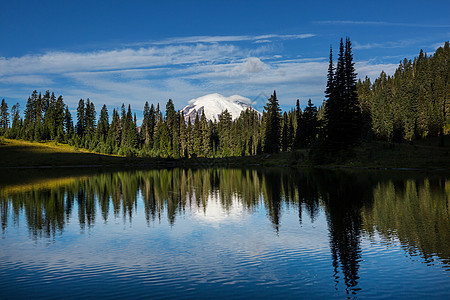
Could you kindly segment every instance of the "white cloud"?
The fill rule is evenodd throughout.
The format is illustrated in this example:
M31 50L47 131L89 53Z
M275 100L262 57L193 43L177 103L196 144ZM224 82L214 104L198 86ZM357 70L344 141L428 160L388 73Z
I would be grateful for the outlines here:
M367 77L371 78L372 82L378 77L382 71L389 75L393 75L395 71L395 70L398 66L398 64L374 64L368 61L357 61L355 64L355 68L359 78L363 78Z
M260 73L269 68L268 67L268 66L262 62L259 58L255 57L250 57L245 60L245 61L239 68L241 72L246 73Z
M398 48L407 47L412 45L418 43L418 40L403 40L399 41L391 42L377 43L373 43L361 44L356 41L354 43L353 48L356 50L367 50L375 48Z
M315 35L276 35L209 37L190 37L179 39L168 39L146 47L86 52L50 52L19 57L0 58L0 89L1 97L22 97L24 102L33 89L44 91L50 89L63 95L66 103L73 108L80 98L89 98L100 108L104 103L111 107L118 107L123 103L130 103L133 109L141 110L145 101L164 105L170 97L178 110L184 107L189 99L212 93L231 94L240 94L252 99L261 93L269 95L276 89L282 105L293 106L296 99L300 98L305 103L310 97L317 106L322 102L328 64L327 57L291 58L275 43L263 44L255 48L255 44L240 45L231 43L235 41L261 41L275 39L282 40L307 38ZM356 63L356 67L360 77L367 75L373 78L377 77L383 68L389 74L396 66L389 64L378 64L369 61Z
M151 44L158 45L177 44L200 43L210 43L229 42L252 41L262 41L266 42L272 39L279 39L283 40L296 39L300 39L311 38L317 35L309 33L307 34L281 35L279 34L255 35L247 35L225 36L201 36L183 37L171 38L165 39L161 41L152 42Z
M324 21L320 21L312 22L316 24L331 25L358 25L381 26L389 26L410 27L414 27L435 28L450 28L450 24L432 24L410 23L398 23L394 22L376 21L365 21L345 20L328 20Z
M41 85L48 85L52 84L52 80L44 76L36 75L13 75L15 76L10 76L0 77L0 83L9 84L15 84L34 85L32 86Z
M147 68L197 63L212 61L216 62L231 58L239 54L238 49L232 45L208 45L199 44L188 46L185 45L116 50L91 52L87 53L61 52L51 52L41 55L27 55L22 57L4 58L0 58L0 75L35 74L62 74L70 72L84 71L100 71L124 69Z

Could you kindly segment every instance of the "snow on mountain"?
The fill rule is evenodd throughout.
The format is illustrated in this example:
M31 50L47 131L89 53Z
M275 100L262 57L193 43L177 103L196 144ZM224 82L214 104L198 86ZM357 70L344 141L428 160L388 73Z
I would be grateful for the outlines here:
M188 121L190 116L191 122L195 121L196 114L202 115L201 114L204 110L205 115L208 120L218 120L219 116L223 111L227 110L231 115L233 120L239 117L242 111L249 109L256 111L256 110L250 106L251 100L245 97L237 95L233 95L229 97L226 97L218 93L214 93L190 100L188 105L182 109L186 121Z

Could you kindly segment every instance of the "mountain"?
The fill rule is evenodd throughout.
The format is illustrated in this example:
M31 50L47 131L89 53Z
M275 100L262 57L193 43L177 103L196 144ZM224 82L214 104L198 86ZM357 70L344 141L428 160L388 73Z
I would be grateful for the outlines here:
M204 110L206 118L213 121L218 119L219 115L226 110L231 114L233 120L239 117L242 111L249 109L256 111L256 110L250 106L251 100L245 97L237 95L233 95L229 97L226 97L218 93L214 93L190 100L188 105L182 109L186 122L190 118L192 123L195 120L196 114L199 114L199 118Z

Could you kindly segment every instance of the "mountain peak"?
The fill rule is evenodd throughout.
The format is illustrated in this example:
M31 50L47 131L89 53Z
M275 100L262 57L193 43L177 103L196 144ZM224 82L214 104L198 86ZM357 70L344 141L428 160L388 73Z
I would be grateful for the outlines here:
M255 109L251 107L251 100L245 97L238 95L234 95L227 97L217 93L213 93L201 97L195 98L190 100L188 105L182 109L186 122L190 118L192 123L194 121L197 114L204 112L207 119L212 121L216 120L218 121L219 116L223 111L227 110L231 115L233 120L239 117L242 111L249 109L256 111Z

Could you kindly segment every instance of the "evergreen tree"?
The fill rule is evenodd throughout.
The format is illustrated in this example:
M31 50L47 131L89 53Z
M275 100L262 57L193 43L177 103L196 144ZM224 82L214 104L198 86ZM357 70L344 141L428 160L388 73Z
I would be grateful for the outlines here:
M9 124L9 115L7 101L6 103L5 99L2 99L0 110L0 128L4 129L2 130L4 131L0 131L0 133L4 133L8 128Z
M138 142L137 132L136 128L136 124L133 119L133 116L131 110L131 105L129 105L126 117L126 121L127 125L126 127L127 131L126 142L127 140L127 146L132 150L137 148Z
M113 109L112 119L108 134L108 146L109 146L112 153L117 153L121 143L122 131L121 122L119 114L117 110Z
M109 118L108 111L106 105L103 105L103 106L101 110L96 132L96 140L105 143L108 135L109 129Z
M86 124L86 118L85 103L83 99L80 99L78 104L77 111L77 117L76 132L77 134L80 138L84 136L85 132Z
M319 126L317 116L317 108L312 104L311 99L310 100L309 98L307 107L304 109L303 114L303 122L302 122L304 134L303 135L303 140L302 142L305 147L309 147L313 144L316 139L318 132L318 128Z
M191 157L193 155L194 151L194 140L192 124L190 117L189 116L186 126L186 141L187 157Z
M203 142L201 127L201 122L200 122L198 114L196 114L196 115L193 128L193 152L194 156L201 156L202 154L202 140Z
M90 101L89 97L86 101L85 116L85 131L87 135L88 133L91 137L94 135L95 131L96 123L95 121L96 117L96 113L94 103Z
M200 119L201 141L201 155L205 157L208 157L211 153L211 134L210 127L206 118L206 117L203 110L202 112L201 119Z
M153 134L152 117L153 112L151 112L148 101L145 102L143 113L143 122L141 128L141 132L144 143L146 145L150 144L152 140ZM153 108L153 103L152 105L152 110Z
M231 114L227 111L229 110L224 110L219 116L218 130L219 142L219 151L222 157L224 157L231 156L232 152L232 146L233 142L232 141L231 129L232 125L232 119Z
M335 75L333 72L333 68L332 53L330 49L330 57L326 95L327 99L325 108L327 136L327 142L333 151L345 148L356 142L360 135L361 120L360 113L356 91L356 73L355 73L350 39L346 37L345 46L342 38L340 42L338 61Z
M21 137L21 133L22 127L21 129L20 109L20 105L21 104L17 103L16 104L12 106L11 111L12 122L10 132L9 130L8 136L11 138L19 138Z
M289 124L287 112L284 112L282 117L281 128L281 151L283 151L284 152L288 150L290 141L289 140Z
M276 95L276 91L275 90L272 96L268 99L268 103L264 107L263 117L264 147L264 152L269 153L277 153L280 149L280 143L281 121L281 112Z
M67 138L67 139L72 136L74 130L73 129L73 123L72 116L71 114L68 106L65 107L64 120L64 125Z
M64 139L64 128L65 110L65 106L62 95L61 95L57 98L56 102L55 113L55 118L56 126L55 124L56 130L56 140L59 141L63 141Z
M297 99L296 104L295 112L296 120L296 124L294 142L294 147L295 149L299 149L303 147L302 140L303 142L303 138L302 136L303 132L302 119L302 111L300 105L299 99Z
M174 105L171 99L169 99L166 105L166 115L165 122L166 124L169 137L169 144L168 149L166 149L169 156L174 157L179 157L179 141L178 122L176 112L174 106Z
M179 126L180 138L179 136L180 142L180 155L183 159L188 157L188 139L189 139L188 135L187 128L183 112L181 110L179 118Z

